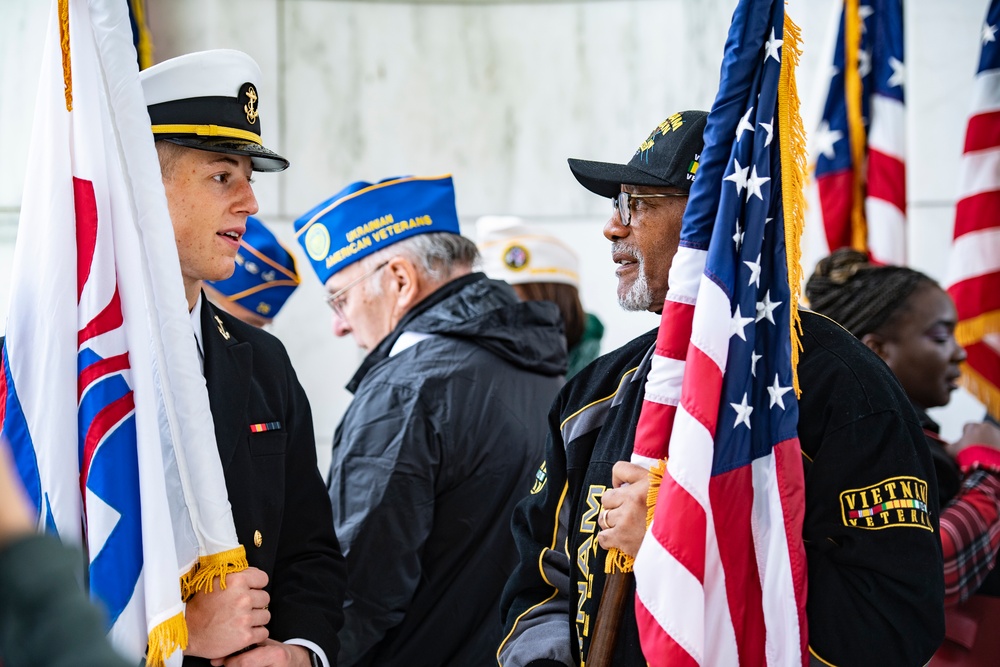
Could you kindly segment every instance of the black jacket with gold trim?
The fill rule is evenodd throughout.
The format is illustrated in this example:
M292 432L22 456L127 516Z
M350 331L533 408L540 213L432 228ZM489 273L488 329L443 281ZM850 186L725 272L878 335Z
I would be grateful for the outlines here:
M799 437L802 445L807 497L804 530L809 570L808 620L812 661L818 665L920 665L926 663L943 637L943 576L938 529L938 502L933 467L917 416L891 371L869 350L831 320L803 312L804 347L799 366L801 388ZM505 620L505 638L497 655L502 667L584 664L605 579L605 553L596 543L596 519L602 492L611 484L613 463L630 458L655 329L594 362L567 384L552 406L546 456L533 493L518 506L512 524L521 559L504 593L501 610ZM612 664L644 666L632 605L627 603Z

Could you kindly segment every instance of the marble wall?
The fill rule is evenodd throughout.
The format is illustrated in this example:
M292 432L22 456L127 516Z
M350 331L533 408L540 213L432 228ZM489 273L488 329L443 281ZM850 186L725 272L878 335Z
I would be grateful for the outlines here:
M578 186L565 164L567 156L624 162L655 124L675 110L710 106L716 90L723 46L735 0L671 0L398 2L315 0L148 0L156 60L199 49L230 47L247 51L260 63L264 76L260 89L265 142L290 159L293 167L282 175L259 174L255 186L263 219L294 245L291 221L348 183L409 173L454 174L459 211L470 236L479 214L521 215L577 247L584 261L583 293L585 305L607 324L606 350L657 324L654 315L620 313L615 302L613 269L601 228L611 207ZM935 0L907 2L907 92L910 103L909 217L912 264L942 278L950 239L958 163L986 0L953 0L944 14ZM6 312L7 261L21 194L36 75L49 4L35 0L0 0L0 233L0 312ZM321 455L326 455L333 429L350 397L342 388L362 357L350 340L334 339L319 283L310 272L273 329L285 341L313 404ZM802 27L805 48L798 79L807 127L815 127L825 90L839 2L835 0L790 0L787 11ZM805 260L807 272L826 249L816 225L807 230ZM944 417L953 435L960 420L979 408L963 397Z

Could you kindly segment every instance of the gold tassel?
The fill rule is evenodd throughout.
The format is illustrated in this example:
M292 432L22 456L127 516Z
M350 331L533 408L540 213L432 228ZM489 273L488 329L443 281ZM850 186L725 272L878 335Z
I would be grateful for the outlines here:
M860 252L867 252L867 225L864 212L864 193L866 170L864 151L866 139L861 106L862 86L857 57L860 51L861 31L859 8L859 0L846 0L844 9L845 29L845 71L845 96L849 135L853 169L853 190L851 215L852 247Z
M187 573L182 576L180 581L182 598L185 601L199 591L212 592L214 587L214 579L217 575L220 580L220 588L225 589L226 585L225 581L227 574L241 571L249 568L244 547L240 545L235 548L227 551L200 557L198 563Z
M647 512L646 523L647 529L652 521L659 490L666 467L666 458L657 462L649 471L649 487L647 497ZM615 547L608 551L605 563L605 574L611 574L616 572L631 573L634 566L634 557L624 553Z
M131 5L138 30L139 35L137 47L137 54L140 71L149 67L153 64L153 46L150 31L147 24L145 15L146 9L146 4L145 0L131 0Z
M965 388L976 398L986 406L989 415L995 416L1000 415L1000 389L964 362L962 366L962 374L959 382Z
M146 667L164 667L166 659L178 649L182 650L188 647L188 630L183 612L174 616L156 626L149 632L147 654L145 663Z
M801 319L798 309L798 298L801 294L802 273L801 258L801 241L804 225L806 204L803 190L809 176L806 154L806 136L800 112L800 105L795 74L801 54L801 29L785 14L782 55L778 94L779 133L786 258L791 299L790 316L791 361L793 385L797 397L801 395L797 367L801 348Z
M69 8L68 4L69 0L58 0L58 6L60 30L60 40L62 56L62 64L64 84L64 94L66 110L72 112L72 81L70 51Z
M971 345L982 341L987 334L996 333L1000 333L1000 311L994 311L981 314L973 318L961 321L957 324L955 332L955 337L958 343L963 346Z

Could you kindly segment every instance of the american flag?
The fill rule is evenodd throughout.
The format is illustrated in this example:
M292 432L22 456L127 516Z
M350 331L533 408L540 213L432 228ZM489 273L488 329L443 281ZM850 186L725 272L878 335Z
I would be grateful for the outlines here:
M997 216L1000 211L1000 48L997 43L1000 26L1000 1L991 2L980 36L982 46L960 171L960 191L957 204L953 243L947 280L948 290L956 305L959 321L955 336L967 350L968 358L963 374L963 384L986 405L993 416L1000 415L1000 221Z
M829 91L821 123L813 138L812 152L815 156L815 179L819 190L820 210L830 251L847 246L868 252L874 261L882 263L906 264L906 228L904 55L902 0L869 0L859 5L858 0L845 0L835 51ZM846 55L851 55L849 72Z
M781 184L788 182L787 196L798 196L805 167L791 159L798 111L779 100L779 92L789 90L781 76L783 58L789 67L797 59L795 26L785 24L783 0L742 0L735 11L724 58L720 88L705 131L705 147L682 226L681 245L672 263L667 297L637 432L633 462L648 465L668 457L651 523L635 561L636 612L644 655L651 665L803 664L806 654L805 589L806 563L801 531L804 508L804 483L797 432L798 408L793 380L791 331L795 299L790 292L786 252L786 224L794 229L799 213L786 220ZM789 252L797 260L797 240Z

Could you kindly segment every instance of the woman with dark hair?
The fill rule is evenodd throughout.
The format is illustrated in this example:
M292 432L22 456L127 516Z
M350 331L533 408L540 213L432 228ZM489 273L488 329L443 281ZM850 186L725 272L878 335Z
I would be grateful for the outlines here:
M951 298L932 278L910 268L870 264L866 255L844 247L821 261L805 287L811 309L840 323L886 362L911 400L923 426L935 462L941 509L940 529L945 571L946 639L930 665L1000 665L1000 575L995 568L1000 547L1000 429L990 423L966 423L961 439L949 444L940 438L938 426L925 410L947 404L959 378L965 352L954 337L957 315Z
M579 294L579 258L570 247L553 237L529 228L520 218L508 216L485 216L477 221L478 244L483 265L482 269L491 278L506 281L512 286L521 301L549 301L557 304L562 317L569 358L566 376L567 380L599 356L604 327L596 316L584 311Z

